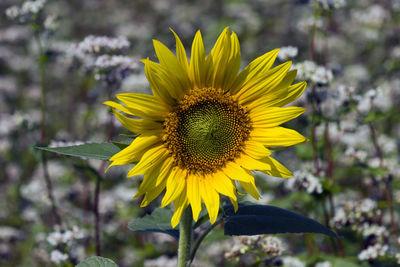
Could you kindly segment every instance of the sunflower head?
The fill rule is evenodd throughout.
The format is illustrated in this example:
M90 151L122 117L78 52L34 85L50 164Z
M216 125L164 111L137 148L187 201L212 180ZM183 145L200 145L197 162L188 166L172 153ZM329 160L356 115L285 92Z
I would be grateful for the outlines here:
M117 118L129 130L139 135L129 146L113 156L111 166L138 162L129 172L128 177L144 174L144 178L135 197L145 195L140 206L146 206L165 190L161 203L163 207L173 202L175 210L171 223L174 228L179 223L182 212L190 205L193 212L193 218L197 221L203 202L208 211L211 223L215 221L218 215L221 194L229 198L237 210L237 199L236 192L238 183L250 194L258 200L259 194L251 171L257 170L276 177L291 177L292 173L272 157L269 148L276 147L286 147L305 142L307 139L295 131L279 125L300 115L305 109L298 107L283 107L297 98L302 94L306 86L305 82L293 84L296 74L296 70L290 70L291 62L272 67L278 53L277 49L260 56L239 72L241 59L239 42L235 33L226 28L219 37L210 53L206 56L205 50L200 31L196 33L192 46L190 63L185 50L178 36L172 30L176 40L176 55L156 39L153 43L159 63L146 59L142 61L145 65L145 73L151 87L153 95L134 93L118 94L117 98L122 104L110 101L104 103L112 107Z

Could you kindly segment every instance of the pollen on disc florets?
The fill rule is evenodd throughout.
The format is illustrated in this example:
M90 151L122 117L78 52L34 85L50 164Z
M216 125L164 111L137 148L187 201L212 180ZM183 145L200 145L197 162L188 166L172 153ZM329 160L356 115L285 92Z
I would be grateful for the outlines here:
M244 142L248 139L251 128L251 122L247 112L229 93L224 93L222 89L206 88L200 89L193 89L179 101L174 111L168 115L163 124L163 141L175 160L176 165L193 173L201 173L203 174L212 173L224 167L226 163L233 160L239 156L244 146Z

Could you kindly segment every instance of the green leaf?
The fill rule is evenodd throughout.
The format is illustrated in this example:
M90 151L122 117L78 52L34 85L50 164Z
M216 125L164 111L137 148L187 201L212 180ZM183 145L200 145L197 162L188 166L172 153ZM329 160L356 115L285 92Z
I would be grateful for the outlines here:
M336 259L331 263L333 263L333 267L359 267L360 265L351 261L342 259Z
M118 267L118 266L115 262L110 259L102 257L97 256L93 256L79 263L76 267Z
M37 146L34 148L42 150L70 156L85 158L104 160L109 160L112 156L120 151L121 147L112 143L103 142L105 143L86 143L81 145L62 147L43 147Z
M164 208L158 208L153 211L153 213L132 221L127 225L129 229L135 232L159 232L168 234L172 236L177 239L179 239L179 232L177 229L173 229L171 225L171 219L173 215L172 209Z
M249 205L247 206L241 205L235 214L232 206L228 206L225 210L228 216L225 218L226 222L224 225L224 231L225 235L251 235L266 234L289 233L318 233L327 235L333 237L338 237L333 231L316 221L312 219L291 211L268 205Z

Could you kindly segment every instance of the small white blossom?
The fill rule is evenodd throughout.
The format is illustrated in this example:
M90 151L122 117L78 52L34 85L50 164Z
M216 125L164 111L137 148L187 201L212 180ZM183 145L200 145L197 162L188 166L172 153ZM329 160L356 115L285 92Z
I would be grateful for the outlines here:
M281 47L278 54L278 58L282 61L288 60L288 59L296 57L298 54L298 48L293 46L287 46L285 47Z
M320 66L315 63L316 62L306 60L306 61L292 65L292 69L297 69L297 78L301 80L309 80L315 83L322 84L326 84L330 83L333 79L333 74L331 70L324 67L325 66Z
M23 235L24 234L20 231L12 227L6 226L0 226L0 241L7 242L9 242L14 239L20 239Z
M321 194L323 191L322 185L317 177L310 172L309 171L299 170L301 171L296 171L292 174L295 175L287 181L285 183L285 187L291 190L300 189L304 189L310 194L314 193Z
M332 263L329 262L329 261L325 261L323 262L319 262L315 264L315 267L332 267Z
M52 262L56 264L60 264L68 260L68 255L63 253L58 250L53 250L51 253L50 258Z
M324 9L329 10L335 8L337 9L342 7L346 6L346 0L316 0L317 3Z
M366 159L368 155L368 153L366 151L358 149L355 149L355 148L351 146L352 147L348 147L345 152L344 155L348 157L353 158L360 162L364 162Z
M285 249L283 244L281 240L275 237L260 235L255 235L253 236L241 236L233 240L233 244L230 247L228 251L226 251L224 257L230 259L234 259L241 256L245 255L251 252L258 251L262 251L264 255L270 258L280 257Z
M359 260L366 261L372 260L377 258L380 256L385 256L388 250L388 246L377 243L377 244L367 247L367 249L361 251L358 255Z
M385 20L389 18L389 14L387 10L386 10L380 5L375 4L368 7L368 9L364 10L355 10L352 14L352 18L359 23L362 24L375 27L380 27L383 23Z
M98 57L94 63L95 68L102 69L117 68L117 67L131 70L135 70L138 69L138 63L137 59L126 56L116 55L102 55Z
M305 267L306 265L301 261L297 258L288 256L282 258L283 262L283 266L286 267Z
M83 53L93 54L105 52L113 52L117 51L124 50L130 47L130 43L125 36L120 36L115 38L104 36L95 36L91 35L86 37L83 41L75 45L76 48Z
M388 229L387 231L386 227L375 224L364 223L359 230L361 233L363 237L375 236L379 238L387 237L389 234Z
M75 146L86 144L84 142L80 141L69 141L71 142L65 141L61 141L51 140L49 147L54 148L62 147Z
M66 244L70 246L71 246L74 241L80 239L84 238L84 234L77 226L73 226L72 230L67 230L62 232L60 231L56 231L49 234L46 240L54 247L60 244Z
M323 20L319 18L309 17L305 17L298 22L297 26L300 31L308 33L314 26L318 29L322 29L324 25L324 24Z
M22 6L12 6L6 9L6 15L11 19L17 19L21 22L25 22L29 16L32 16L40 12L43 8L46 3L46 0L37 0L35 1L27 1L22 4Z
M336 209L335 215L330 222L338 228L346 226L350 226L354 228L358 231L360 230L360 226L364 224L365 222L369 221L377 215L380 214L380 210L377 210L377 202L371 199L368 198L357 201L351 200L346 202L341 206Z

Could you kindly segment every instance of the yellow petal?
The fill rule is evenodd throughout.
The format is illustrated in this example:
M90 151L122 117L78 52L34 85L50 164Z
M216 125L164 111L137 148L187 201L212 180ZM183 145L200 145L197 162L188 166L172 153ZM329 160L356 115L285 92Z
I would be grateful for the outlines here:
M123 112L131 115L149 119L158 120L163 120L168 113L169 112L167 106L163 104L160 100L153 96L149 95L142 94L136 93L126 93L117 95L117 98L126 104L126 106L120 104L112 101L107 101L103 103L107 105L117 109Z
M108 168L112 166L132 163L138 161L147 150L152 147L161 144L159 136L138 136L130 145L114 155L109 160L113 162Z
M161 66L158 70L165 73L162 78L160 74L159 77L162 79L168 78L177 86L176 90L181 94L185 92L190 86L188 74L188 70L183 68L180 62L175 56L167 47L157 40L153 40L155 50ZM187 63L187 58L186 61Z
M201 199L199 183L200 177L196 175L188 175L187 180L187 194L188 200L191 206L193 214L193 218L197 223L197 220L201 210Z
M262 143L254 141L255 140L248 140L245 144L245 150L244 148L245 153L254 158L255 159L261 159L266 157L270 155L271 153L268 149L264 147Z
M188 73L189 69L189 64L187 58L185 49L178 35L170 28L171 32L174 34L176 41L176 51L177 57L180 63L184 70Z
M211 225L215 222L218 215L220 202L219 201L219 195L214 189L207 179L201 179L200 182L200 188L201 196L204 202L206 207L209 214Z
M299 97L302 95L306 88L307 84L306 82L301 82L288 87L286 91L281 93L275 100L276 101L271 101L270 100L269 105L274 106L284 106L294 101Z
M147 151L142 157L137 165L129 171L127 176L130 177L136 175L145 174L148 169L156 167L159 164L169 156L169 151L162 145L155 147L148 150Z
M134 119L123 116L123 115L114 109L113 108L113 112L117 118L122 124L125 128L132 132L137 134L152 135L156 135L160 136L160 135L162 128L162 124L159 123L152 120L146 119Z
M183 191L186 193L186 177L187 173L186 170L183 170L178 167L174 167L171 172L167 180L166 191L161 203L161 207L165 207L166 206L176 199Z
M147 170L144 174L143 180L140 185L138 191L134 196L134 198L142 195L148 192L154 190L157 178L157 177L160 171L161 164L157 164L159 165L153 167L153 168Z
M307 85L307 82L301 82L288 87L282 88L261 96L256 100L248 104L249 109L256 108L262 108L262 109L273 106L277 107L281 107L286 105L294 101L302 95Z
M263 74L269 70L273 64L279 52L279 49L275 49L257 58L250 63L238 76L235 80L230 91L232 95L233 94L237 93L247 82L252 80L261 74Z
M234 83L239 71L241 63L241 57L240 44L237 36L235 32L232 32L231 37L231 48L230 50L231 52L228 64L224 81L221 87L222 88L227 91L230 91L233 84Z
M160 195L160 194L165 188L166 184L166 180L163 180L160 184L156 186L150 191L146 192L145 196L142 201L140 207L145 207L149 205L156 197Z
M255 128L266 128L275 127L279 125L297 117L302 114L305 110L305 108L299 107L286 107L282 108L278 107L270 107L263 109L259 108L255 108L250 111L250 115L252 122L252 126Z
M217 192L229 197L230 198L236 200L237 196L236 195L236 188L233 181L229 178L222 172L218 172L218 173L211 175L207 176L206 178L213 187Z
M261 75L261 74L256 78L249 81L244 85L242 87L238 93L236 94L240 103L245 104L253 101L264 95L274 91L274 90L282 81L286 77L287 73L290 68L292 63L289 61L278 66Z
M289 129L282 127L275 127L271 128L257 128L253 130L250 134L252 140L259 142L268 147L285 147L300 144L308 141L308 139L303 136L296 131L291 129Z
M229 32L229 27L226 27L221 34L217 40L214 46L209 55L213 66L213 71L211 75L211 86L214 88L222 88L228 66L228 62L230 58L230 52L231 46L230 42L231 40Z
M145 64L145 74L148 81L152 90L153 95L161 99L162 102L169 106L174 105L177 97L177 93L168 76L167 80L163 80L160 76L167 76L162 71L162 67L151 61L148 58L141 61Z
M270 165L263 162L254 158L243 153L238 160L237 158L235 162L243 168L247 169L248 170L270 170L271 168L271 166ZM266 156L265 154L263 158L267 157Z
M171 220L171 224L174 229L179 223L182 215L182 212L186 209L188 205L188 201L186 196L183 192L177 199L174 203L175 208L173 216Z
M191 53L190 70L191 76L195 85L199 88L203 88L205 84L206 76L207 75L205 65L206 67L205 56L205 51L201 33L200 31L197 31L194 40L193 40Z
M272 176L284 178L288 178L293 176L293 174L285 167L280 163L271 157L266 157L268 158L263 159L264 162L271 165L271 170L262 171L265 173Z
M161 164L159 175L157 176L156 185L157 186L169 177L170 176L168 176L172 169L172 167L174 163L174 161L173 157L169 157Z
M247 182L254 180L254 179L253 175L252 175L247 172L236 163L234 162L228 162L223 170L223 171L230 179L235 180Z
M238 204L237 199L230 198L230 200L234 208L234 211L237 212L238 208Z
M254 182L250 182L248 183L240 181L241 186L254 198L257 200L259 200L259 193L257 188Z

